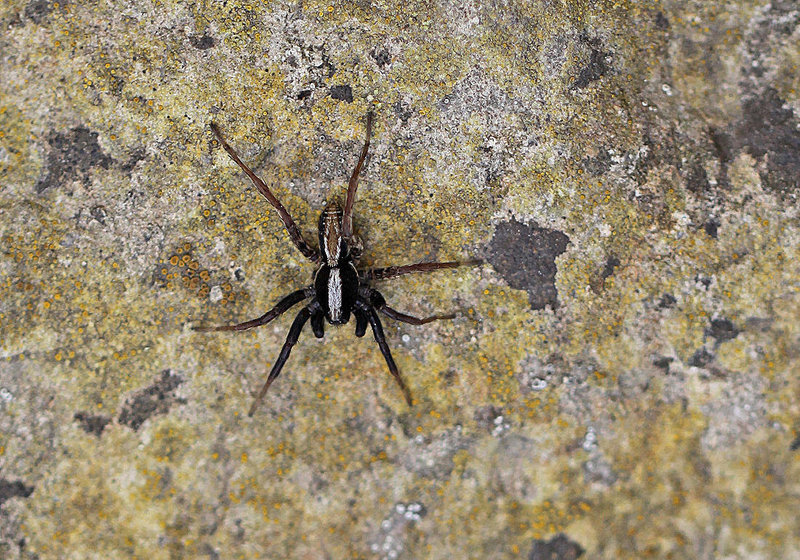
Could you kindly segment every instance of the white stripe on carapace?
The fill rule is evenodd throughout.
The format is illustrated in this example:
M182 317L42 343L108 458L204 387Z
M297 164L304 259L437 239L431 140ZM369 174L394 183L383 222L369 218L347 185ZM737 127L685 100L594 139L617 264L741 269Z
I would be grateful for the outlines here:
M342 211L338 209L333 211L326 209L323 213L323 249L328 266L336 266L340 257L341 245L341 229Z
M328 285L328 304L331 321L335 322L341 320L342 310L342 285L340 271L338 268L331 268L329 272Z

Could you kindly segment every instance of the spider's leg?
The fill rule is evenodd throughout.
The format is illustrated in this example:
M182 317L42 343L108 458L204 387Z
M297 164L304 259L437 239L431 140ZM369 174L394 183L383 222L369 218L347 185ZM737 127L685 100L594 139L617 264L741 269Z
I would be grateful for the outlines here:
M359 160L350 177L343 216L342 237L348 241L352 236L352 211L355 200L356 191L358 186L358 177L368 152L372 128L373 114L371 110L367 115L366 132L366 137Z
M324 335L324 322L325 318L324 313L320 310L312 314L310 319L311 323L312 330L316 338L321 339Z
M402 312L392 308L386 305L386 301L381 293L373 288L369 288L368 292L362 287L361 294L367 296L371 305L386 316L410 325L422 325L443 319L455 319L456 313L449 313L446 315L432 315L421 319L412 315L408 315Z
M312 314L308 307L304 307L297 315L290 329L286 340L282 348L278 358L271 370L267 380L259 392L247 415L252 417L270 386L280 373L290 354L292 347L296 344L303 327Z
M384 306L379 309L380 312L393 319L412 325L423 325L438 320L447 320L456 318L456 314L438 314L422 318L418 318L398 311L388 306Z
M359 308L354 309L354 314L356 319L356 323L355 336L360 338L365 335L367 326L369 322L367 315L362 311Z
M408 265L369 269L362 273L363 280L380 280L392 278L403 275L416 272L425 272L443 269L456 268L462 266L474 266L482 264L484 262L478 259L466 261L432 262L419 263Z
M361 301L356 304L360 304L361 309L367 316L373 331L374 337L385 359L390 372L394 377L400 388L408 405L412 406L412 399L410 391L401 377L397 366L394 361L387 343L380 319L374 309L365 302Z
M374 289L369 289L368 296L370 304L376 309L390 318L406 323L414 325L423 325L438 320L453 319L457 314L439 314L423 318L418 318L398 311L386 305L385 299L379 291Z
M260 193L268 200L277 211L292 241L302 254L314 262L318 262L320 258L319 252L309 245L303 237L299 229L286 209L263 181L245 164L241 160L236 152L226 141L223 137L218 127L214 122L209 125L222 146L232 159L245 173L251 180Z
M358 293L369 302L372 307L387 316L398 321L412 325L422 325L443 319L455 319L456 313L449 313L445 315L432 315L421 319L412 315L408 315L386 305L386 300L378 290L365 286L361 286Z
M268 323L285 312L293 306L303 300L307 298L307 291L304 289L293 292L279 301L275 307L260 317L239 324L223 326L196 326L192 327L193 330L201 332L222 331L241 331L264 325Z

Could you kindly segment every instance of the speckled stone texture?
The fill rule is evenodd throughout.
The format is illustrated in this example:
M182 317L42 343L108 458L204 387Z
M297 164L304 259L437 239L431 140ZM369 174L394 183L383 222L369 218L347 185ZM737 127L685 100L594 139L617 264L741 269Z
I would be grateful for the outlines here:
M800 9L796 1L358 1L354 2L9 0L0 7L0 559L524 559L577 558L764 559L800 557L800 225L797 202L800 154ZM311 240L325 200L342 194L364 137L365 114L375 110L375 129L354 213L367 267L479 257L485 264L380 282L391 306L418 315L458 311L458 318L417 327L386 321L389 342L416 401L407 407L372 338L355 339L352 323L317 340L307 330L254 418L245 415L290 328L291 313L260 329L242 333L196 333L190 325L232 323L259 316L284 295L309 283L314 269L294 248L275 213L220 148L208 127L212 120L281 199Z

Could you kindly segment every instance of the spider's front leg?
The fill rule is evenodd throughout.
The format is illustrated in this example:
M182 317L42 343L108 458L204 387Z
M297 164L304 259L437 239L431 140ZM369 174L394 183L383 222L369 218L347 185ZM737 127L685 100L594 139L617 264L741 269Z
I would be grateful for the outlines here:
M343 216L342 227L343 238L349 242L353 234L352 227L352 212L358 185L358 179L369 149L372 130L373 113L371 110L367 115L366 131L365 140L359 160L350 177Z
M270 203L277 211L292 241L304 256L317 263L320 259L320 253L310 245L303 237L299 229L289 213L269 188L240 158L236 152L227 142L222 135L218 127L215 123L211 123L210 127L222 146L232 159L245 173L250 178L254 185L259 191Z

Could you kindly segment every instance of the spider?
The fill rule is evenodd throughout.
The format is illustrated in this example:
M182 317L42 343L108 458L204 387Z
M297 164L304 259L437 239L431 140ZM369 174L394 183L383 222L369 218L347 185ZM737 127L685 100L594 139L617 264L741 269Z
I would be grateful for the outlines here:
M289 213L269 188L240 158L236 152L226 141L215 123L211 123L210 127L223 148L250 179L258 190L277 211L293 243L306 258L318 265L311 285L293 292L283 298L270 310L259 317L239 324L222 326L194 326L194 331L242 331L267 324L300 302L309 300L296 316L277 360L248 412L249 417L254 414L271 385L280 374L305 324L310 320L314 336L323 338L325 321L333 325L346 325L352 314L356 321L355 336L363 337L369 324L390 371L400 388L408 405L412 404L411 393L401 376L388 346L378 312L398 321L414 325L422 325L438 320L455 318L455 314L443 314L420 318L405 314L388 306L380 292L370 286L370 281L387 279L410 273L480 264L479 260L439 262L425 262L401 266L358 270L356 265L361 255L361 242L353 233L352 214L360 172L367 156L372 129L373 113L369 112L367 116L365 141L358 161L349 180L344 210L334 198L329 202L321 213L318 224L319 250L312 247L303 237Z

